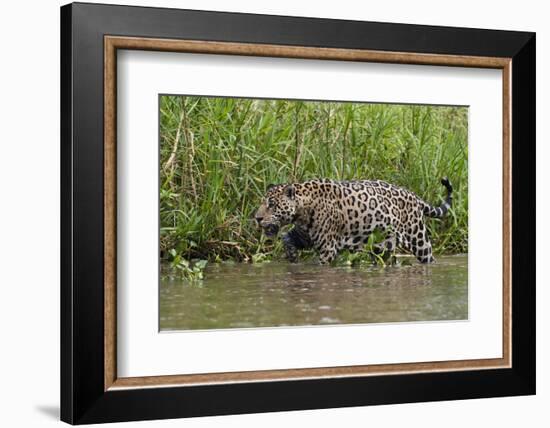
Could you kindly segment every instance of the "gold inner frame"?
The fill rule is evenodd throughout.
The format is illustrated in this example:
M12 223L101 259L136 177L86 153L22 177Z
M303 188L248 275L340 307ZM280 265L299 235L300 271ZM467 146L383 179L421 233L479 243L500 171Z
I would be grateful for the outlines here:
M225 383L322 378L355 377L374 375L506 368L511 367L511 225L511 177L511 58L389 52L364 50L240 43L105 36L104 41L104 387L105 391L113 389ZM315 368L271 370L118 378L116 363L116 224L116 191L117 187L116 154L116 127L117 49L272 57L428 65L452 66L501 69L503 86L503 290L503 318L502 325L503 343L502 358L391 364L344 366Z

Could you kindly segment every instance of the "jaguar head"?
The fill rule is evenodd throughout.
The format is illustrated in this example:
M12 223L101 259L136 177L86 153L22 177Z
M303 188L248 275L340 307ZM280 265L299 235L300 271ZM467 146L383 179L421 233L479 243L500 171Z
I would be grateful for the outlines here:
M296 215L297 206L296 191L294 184L281 184L279 185L269 185L265 196L260 206L255 214L255 219L258 224L263 230L266 236L273 237L277 235L281 227L286 225L292 223Z

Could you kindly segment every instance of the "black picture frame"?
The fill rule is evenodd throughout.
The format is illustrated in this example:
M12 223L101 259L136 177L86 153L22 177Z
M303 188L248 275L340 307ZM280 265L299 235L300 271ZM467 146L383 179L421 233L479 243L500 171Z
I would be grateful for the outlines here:
M535 37L534 33L245 14L76 3L61 7L61 420L77 424L338 407L535 394ZM104 158L103 143L104 97L104 35L358 49L436 54L503 57L512 59L512 368L355 377L117 390L104 390L104 242Z

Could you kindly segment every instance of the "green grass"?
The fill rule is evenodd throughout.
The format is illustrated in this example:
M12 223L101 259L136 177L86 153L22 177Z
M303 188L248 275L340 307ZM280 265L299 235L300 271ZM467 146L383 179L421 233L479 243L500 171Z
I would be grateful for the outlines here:
M280 242L266 243L252 218L269 183L296 182L318 177L338 179L381 179L410 189L431 204L439 205L446 194L439 178L449 176L454 188L454 206L443 220L428 220L435 253L462 253L468 251L468 191L467 138L468 109L460 107L397 105L169 96L162 96L160 102L160 217L161 221L160 242L161 255L169 258L170 250L186 259L199 258L213 261L226 259L247 260L279 257L283 253Z

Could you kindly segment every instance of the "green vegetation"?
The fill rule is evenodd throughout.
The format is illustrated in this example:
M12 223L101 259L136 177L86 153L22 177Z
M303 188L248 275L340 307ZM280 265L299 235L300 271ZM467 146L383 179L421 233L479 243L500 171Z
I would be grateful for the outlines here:
M412 190L429 203L440 204L446 194L440 182L440 177L449 176L454 188L454 207L443 220L428 220L435 253L462 253L468 250L467 108L424 106L292 101L170 96L162 96L160 102L160 251L165 259L181 264L183 260L200 259L212 261L232 260L262 262L282 255L281 241L268 242L256 226L253 217L268 184L301 181L313 178L354 179L382 179Z
M364 246L362 251L358 252L352 252L345 250L339 253L333 264L348 266L354 266L375 265L383 267L389 266L397 264L396 258L392 253L383 251L381 254L376 248L376 243L382 241L385 235L375 230L369 237L367 242Z
M200 280L204 279L203 271L206 266L208 262L207 260L195 259L190 262L190 261L182 257L182 255L177 253L176 249L171 249L169 252L171 259L170 265L173 270L173 272L177 273L182 277L191 281Z

